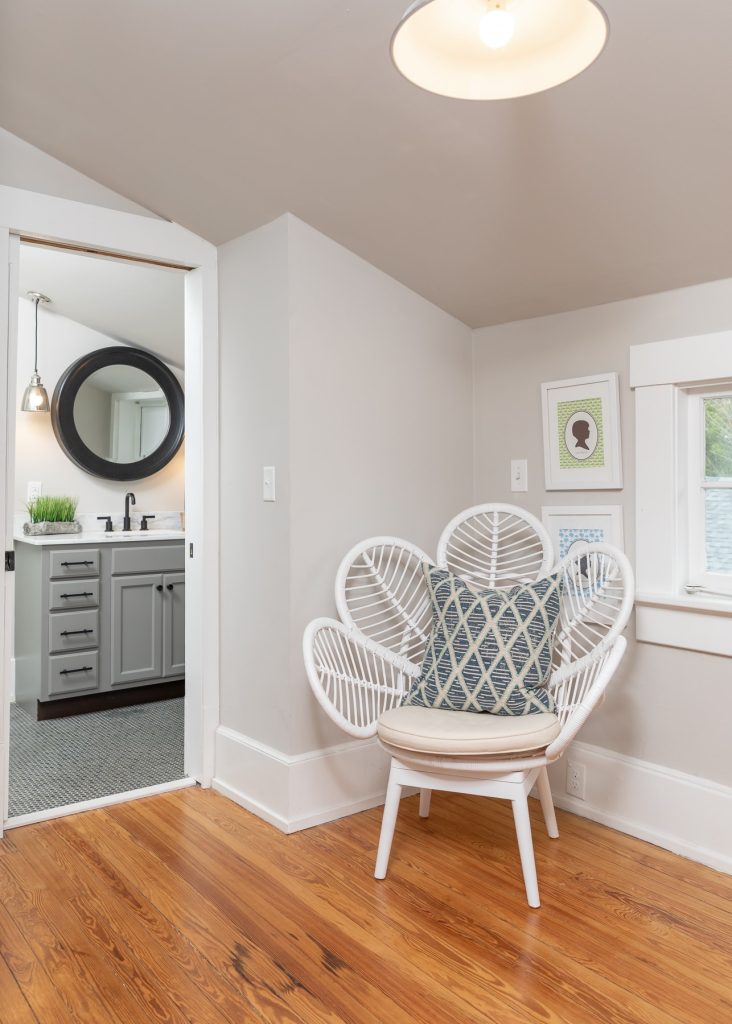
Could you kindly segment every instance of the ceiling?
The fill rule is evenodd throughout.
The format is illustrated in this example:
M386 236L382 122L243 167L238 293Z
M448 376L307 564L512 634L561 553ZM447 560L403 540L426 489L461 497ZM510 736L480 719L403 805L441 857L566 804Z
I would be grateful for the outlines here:
M115 340L148 350L174 366L182 369L184 361L184 272L91 256L32 245L22 245L19 269L19 293L22 298L29 291L40 291L53 301L45 308L51 313L56 313L102 333Z
M389 39L407 0L105 0L4 0L0 17L0 125L116 191L220 244L289 210L473 326L551 313L732 275L729 223L732 146L728 108L732 82L732 4L725 0L691 4L686 0L605 0L612 32L604 53L590 69L569 83L534 97L489 103L448 100L421 91L402 79L389 62Z

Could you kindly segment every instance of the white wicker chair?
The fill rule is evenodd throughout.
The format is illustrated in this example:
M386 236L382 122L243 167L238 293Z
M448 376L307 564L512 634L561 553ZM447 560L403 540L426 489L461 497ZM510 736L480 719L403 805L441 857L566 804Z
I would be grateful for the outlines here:
M619 551L607 545L590 545L563 560L564 589L555 649L555 666L549 683L557 704L556 715L544 714L517 718L399 706L405 691L421 671L417 663L361 634L356 627L318 618L307 627L304 638L305 662L310 683L323 709L350 734L363 737L378 731L380 742L392 759L375 872L377 879L385 876L403 786L417 787L421 790L420 815L428 816L430 792L434 789L497 797L511 800L529 906L540 906L527 799L536 783L549 836L559 836L546 767L559 758L599 702L623 655L627 643L621 634L627 623L633 602L633 574L627 558Z

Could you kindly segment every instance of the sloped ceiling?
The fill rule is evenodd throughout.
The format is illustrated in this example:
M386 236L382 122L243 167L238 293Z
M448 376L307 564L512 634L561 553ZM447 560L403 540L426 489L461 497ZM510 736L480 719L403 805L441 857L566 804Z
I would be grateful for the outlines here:
M184 364L184 274L179 271L95 257L31 245L22 245L19 270L19 294L23 299L28 291L40 291L52 300L47 310L98 331L115 340L143 348L180 369Z
M389 40L406 0L154 0L4 0L0 13L0 125L103 184L219 244L289 210L473 326L571 309L732 275L729 224L732 147L728 108L732 84L732 5L728 1L606 0L612 35L603 55L588 71L564 86L537 96L499 103L472 103L443 99L418 90L400 77L389 61Z

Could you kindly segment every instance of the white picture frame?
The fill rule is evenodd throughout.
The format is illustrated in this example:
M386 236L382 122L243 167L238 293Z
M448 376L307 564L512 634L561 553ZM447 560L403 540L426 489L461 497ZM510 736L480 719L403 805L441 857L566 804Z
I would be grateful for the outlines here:
M613 372L584 377L550 382L541 384L546 490L571 490L622 489L622 469L618 375Z
M554 549L555 562L560 562L577 542L594 543L608 543L624 551L623 509L621 505L596 505L592 506L542 506L542 521L550 536Z

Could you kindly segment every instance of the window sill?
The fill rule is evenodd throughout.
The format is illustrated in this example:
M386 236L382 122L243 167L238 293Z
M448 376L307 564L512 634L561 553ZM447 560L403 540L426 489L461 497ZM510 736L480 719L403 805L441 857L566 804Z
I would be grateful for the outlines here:
M640 593L636 595L636 633L638 641L732 657L732 631L729 620L732 616L732 598L666 594Z

